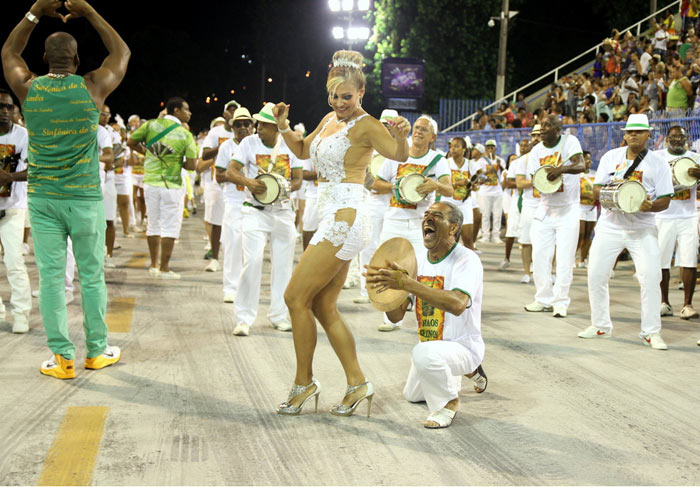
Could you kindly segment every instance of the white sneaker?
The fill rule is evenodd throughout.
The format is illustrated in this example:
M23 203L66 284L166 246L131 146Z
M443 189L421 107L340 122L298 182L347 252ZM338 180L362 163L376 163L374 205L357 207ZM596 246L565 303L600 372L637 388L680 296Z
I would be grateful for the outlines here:
M365 296L360 296L360 297L353 299L353 303L358 304L367 304L371 302L369 298Z
M605 332L595 326L591 325L584 330L578 333L577 337L586 339L601 338L610 338L611 334L610 332Z
M207 238L207 244L204 246L204 250L207 251L211 250L211 245L208 240Z
M348 277L343 285L343 289L348 289L352 288L357 287L358 283L357 279L353 277Z
M272 323L273 327L276 329L280 331L290 331L292 330L292 326L288 321L284 320L281 321L276 323Z
M250 326L244 323L241 323L237 324L233 331L233 335L238 336L249 336Z
M682 290L684 289L684 285L682 281L681 280L678 284L678 290Z
M503 271L511 266L510 260L504 259L501 263L498 270Z
M387 332L389 332L397 330L401 328L401 325L398 323L383 323L377 327L378 331Z
M13 322L12 332L18 334L23 334L29 332L29 325L27 316L23 314L14 315L14 324Z
M107 256L105 256L104 265L105 268L116 268L116 264L114 262L113 257Z
M661 305L660 316L673 316L673 314L672 307L667 303L662 303Z
M207 266L206 265L205 271L210 272L215 272L219 270L220 268L218 261L218 260L212 258Z
M181 279L181 275L176 273L171 270L170 270L166 272L160 271L160 272L158 276L160 279L169 280L177 280Z
M236 295L232 293L225 293L224 296L223 301L226 303L233 303Z
M6 309L5 305L0 303L0 320L4 320L6 313Z
M563 318L567 317L567 309L562 307L555 307L553 313L553 317L558 318Z
M129 239L133 239L136 237L131 233L127 233L129 234L125 234L124 237Z
M693 318L697 318L699 316L698 312L694 309L692 305L685 305L682 309L680 313L680 318L686 320Z
M489 237L487 236L483 236L477 240L479 241L477 242L482 243L489 243Z
M31 292L32 297L39 298L40 294L39 289L36 289Z
M27 243L23 243L22 246L22 255L29 255L31 252L31 250L28 244Z
M610 279L616 278L615 277L615 272L616 271L612 270L610 272Z
M492 238L491 241L493 243L499 244L503 244L504 243L502 239L501 241L501 238L497 236L497 237Z
M155 277L159 276L160 272L160 269L156 267L150 267L149 269L149 273L150 275Z
M66 291L65 295L66 301L66 305L68 305L74 301L74 294L71 292Z
M531 278L529 274L524 274L520 280L520 283L528 284L531 282Z
M535 301L525 306L524 309L529 312L535 312L552 311L552 306L548 306L538 302L539 301Z
M641 337L644 343L654 349L661 350L667 350L668 347L661 337L659 333L655 333L647 335L642 335Z
M586 267L586 265L585 261L581 261L582 262L578 262L576 265L577 268L581 268L585 269Z

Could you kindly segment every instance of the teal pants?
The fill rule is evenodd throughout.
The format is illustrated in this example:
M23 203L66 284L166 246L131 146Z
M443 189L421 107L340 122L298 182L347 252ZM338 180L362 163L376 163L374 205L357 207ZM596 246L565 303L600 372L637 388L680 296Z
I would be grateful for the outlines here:
M80 281L83 312L83 325L86 338L87 357L92 358L101 354L106 347L108 330L105 320L107 295L104 272L105 224L104 206L102 201L71 200L34 197L29 195L28 206L36 260L39 273L39 306L47 337L47 344L54 354L59 354L70 360L75 357L75 347L69 337L64 284L66 264L67 236L71 238Z

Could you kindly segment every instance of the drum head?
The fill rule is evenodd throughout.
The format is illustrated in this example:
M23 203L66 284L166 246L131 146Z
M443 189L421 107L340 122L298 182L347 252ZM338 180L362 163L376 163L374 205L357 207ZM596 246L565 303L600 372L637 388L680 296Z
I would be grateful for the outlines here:
M384 267L388 267L389 263L395 262L400 266L407 270L411 278L415 278L417 273L417 263L414 249L411 243L406 239L399 237L389 239L385 242L377 249L369 263L370 266ZM391 311L398 308L406 299L409 293L401 290L386 290L379 294L377 290L371 287L371 283L367 282L366 287L369 298L375 308L380 311L384 312Z
M682 158L676 159L672 167L673 175L680 185L687 187L693 186L698 183L697 179L688 175L688 169L698 166L691 158L683 157Z
M534 173L533 178L533 186L541 193L546 194L550 194L554 193L560 189L562 181L562 178L560 177L553 181L549 181L547 178L547 172L546 168L549 166L542 166Z
M626 213L634 213L638 212L647 195L645 188L639 182L633 181L628 181L619 186L617 201L620 210Z
M269 174L262 174L256 177L256 179L264 183L266 187L265 193L259 194L253 194L254 199L262 204L266 204L265 205L274 203L278 199L280 192L280 187L275 177Z
M425 177L422 174L414 173L413 174L409 174L404 177L399 184L399 192L403 200L412 204L416 204L425 199L426 195L423 195L416 190L425 181Z

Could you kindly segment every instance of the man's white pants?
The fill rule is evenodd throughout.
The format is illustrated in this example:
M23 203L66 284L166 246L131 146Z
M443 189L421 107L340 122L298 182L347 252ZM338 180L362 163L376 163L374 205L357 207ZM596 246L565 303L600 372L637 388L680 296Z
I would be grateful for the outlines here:
M381 244L394 237L401 237L409 240L413 247L416 255L420 252L427 252L423 243L422 228L422 221L420 218L410 219L395 219L385 218L383 222L380 239ZM384 323L391 323L387 315L384 313ZM395 324L398 326L402 325L403 319Z
M28 318L31 310L31 296L30 283L22 253L24 225L26 209L16 208L5 210L5 216L0 219L0 237L4 250L4 261L11 290L12 315L23 315Z
M634 260L636 275L641 287L641 336L660 332L661 328L660 308L661 302L660 280L661 276L660 253L656 227L645 227L635 230L619 230L597 225L589 253L588 276L588 288L591 311L591 324L605 332L611 332L613 328L610 316L609 303L609 280L611 271L620 252L626 248Z
M386 205L382 205L379 209L379 211L373 211L370 213L370 217L372 225L372 231L370 240L359 254L359 258L361 274L360 280L360 294L364 297L369 297L366 288L366 277L362 275L365 271L364 265L368 265L377 248L379 247L381 239L384 219L383 214L387 209Z
M490 195L483 195L479 194L478 196L480 209L482 216L482 231L484 236L499 237L501 227L502 207L503 201L502 194ZM491 219L493 219L493 224L492 226Z
M436 340L436 341L421 342L413 348L411 366L403 393L405 398L411 402L426 401L429 412L435 412L441 409L451 400L457 398L461 389L462 376L475 371L479 364L472 363L471 355L466 347L459 343L447 341Z
M579 206L575 204L570 206L549 208L540 220L539 216L544 212L541 207L532 222L530 235L532 242L533 275L536 288L535 300L543 305L567 309L570 303L569 291L573 278L573 269L579 231ZM552 262L554 255L556 247L556 282L552 283Z
M221 241L223 253L223 294L236 294L238 290L240 277L243 264L242 231L241 223L243 206L241 201L231 201L225 200L225 206L222 224Z
M288 312L284 299L284 293L291 277L296 239L295 214L293 210L274 210L267 208L260 210L244 205L242 212L243 235L242 239L243 253L243 264L238 291L234 306L237 323L243 323L252 326L257 316L259 302L264 250L268 237L270 241L271 275L271 292L268 318L273 324L288 318Z

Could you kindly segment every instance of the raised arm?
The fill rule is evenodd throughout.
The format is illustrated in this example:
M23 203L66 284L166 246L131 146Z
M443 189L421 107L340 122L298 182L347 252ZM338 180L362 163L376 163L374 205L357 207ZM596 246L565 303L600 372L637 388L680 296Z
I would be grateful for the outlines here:
M410 131L411 125L404 117L399 117L395 118L390 122L388 131L382 123L373 118L369 117L368 124L367 135L371 144L379 154L389 159L404 163L408 158L409 150L407 137Z
M332 112L328 114L323 118L314 131L309 134L306 138L302 138L290 129L287 117L289 113L289 106L283 102L279 102L273 109L273 111L279 131L287 145L297 158L304 160L310 158L310 146L313 139L318 135L328 118L332 116Z
M23 103L35 74L31 72L21 55L26 47L30 36L36 24L24 16L12 31L3 45L1 54L4 76L9 86L19 99L20 105ZM38 19L43 16L49 16L59 18L64 18L55 11L62 6L63 2L59 0L37 0L30 9L29 13Z
M108 95L115 90L124 78L131 53L127 45L115 30L85 0L66 0L65 6L70 13L65 17L64 22L74 18L85 17L90 23L100 36L107 50L108 54L100 68L88 73L84 77L88 90L100 110Z

